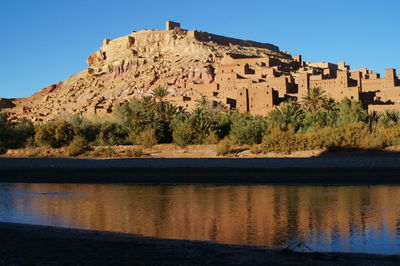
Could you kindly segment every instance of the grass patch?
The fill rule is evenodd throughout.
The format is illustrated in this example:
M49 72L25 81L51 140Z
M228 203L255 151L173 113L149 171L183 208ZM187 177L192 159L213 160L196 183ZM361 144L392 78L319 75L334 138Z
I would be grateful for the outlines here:
M234 152L235 151L235 147L234 143L231 139L227 138L225 138L219 142L216 146L216 150L217 156L225 156Z
M143 154L143 150L139 147L134 147L127 149L126 152L127 157L136 158L142 157L144 153Z

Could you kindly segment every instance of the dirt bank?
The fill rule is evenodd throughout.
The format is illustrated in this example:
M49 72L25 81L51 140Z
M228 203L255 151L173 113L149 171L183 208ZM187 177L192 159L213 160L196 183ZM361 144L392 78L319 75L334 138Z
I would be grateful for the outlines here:
M374 265L398 265L400 261L400 256L342 253L299 253L286 250L269 250L262 247L252 247L216 244L196 241L168 240L116 233L66 229L51 227L4 223L0 223L0 234L2 238L2 244L0 244L0 265L150 265L221 265L225 264L258 265Z
M302 158L185 158L178 159L168 158L108 159L91 159L43 158L0 158L0 182L39 183L149 183L153 184L176 183L245 184L334 184L400 184L400 157L391 157L373 156L371 157L324 157Z

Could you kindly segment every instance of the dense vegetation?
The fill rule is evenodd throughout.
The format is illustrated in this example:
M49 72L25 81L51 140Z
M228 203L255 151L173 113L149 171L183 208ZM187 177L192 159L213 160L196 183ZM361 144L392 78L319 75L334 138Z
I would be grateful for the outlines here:
M379 149L389 146L399 144L400 130L400 113L390 111L368 114L362 107L361 103L345 99L338 103L327 97L321 89L315 87L299 102L289 100L263 117L241 114L236 111L228 110L223 106L211 103L205 97L199 100L195 109L190 113L179 109L165 99L169 92L164 89L158 89L153 92L152 96L133 100L118 107L111 118L100 121L90 121L76 115L66 120L60 119L35 127L28 121L10 122L4 113L0 114L0 153L5 153L7 149L20 148L26 146L45 146L55 148L69 146L71 155L78 155L89 150L91 145L115 145L138 144L145 148L160 143L174 143L181 146L192 144L217 144L217 152L221 155L229 154L235 145L242 144L252 145L251 152L265 152L290 153L294 151L325 148L332 149ZM136 156L142 153L137 149L130 152Z

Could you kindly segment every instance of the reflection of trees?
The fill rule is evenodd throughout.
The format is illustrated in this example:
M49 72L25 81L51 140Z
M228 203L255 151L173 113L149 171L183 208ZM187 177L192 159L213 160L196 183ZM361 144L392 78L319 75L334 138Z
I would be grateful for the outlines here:
M394 186L348 187L322 186L212 186L190 185L166 186L138 185L57 185L33 184L31 185L13 185L13 187L34 192L79 192L60 196L43 196L33 197L28 208L44 214L42 218L50 223L55 219L64 221L64 225L101 230L117 231L169 238L212 240L225 243L252 244L272 246L285 246L291 241L317 242L318 239L323 239L325 245L347 245L346 239L354 238L365 239L369 232L379 231L382 227L386 227L392 239L400 238L400 188ZM23 212L24 208L18 210Z

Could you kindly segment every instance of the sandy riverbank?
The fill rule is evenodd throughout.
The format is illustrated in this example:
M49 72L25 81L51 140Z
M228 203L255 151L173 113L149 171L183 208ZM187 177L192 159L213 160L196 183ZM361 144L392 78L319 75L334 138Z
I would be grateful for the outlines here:
M347 253L299 253L286 250L269 250L264 247L252 247L229 245L224 245L197 241L175 240L168 240L125 234L106 232L78 230L50 227L4 223L0 223L0 234L2 238L2 244L0 244L0 265L150 265L217 265L230 264L253 265L394 265L400 264L400 256Z

